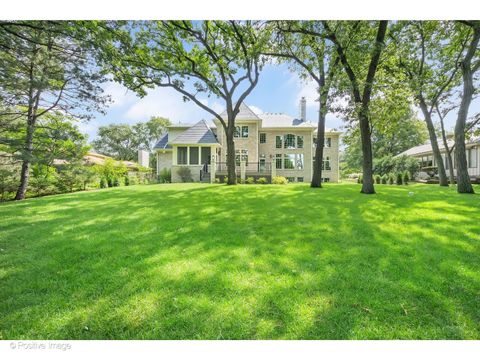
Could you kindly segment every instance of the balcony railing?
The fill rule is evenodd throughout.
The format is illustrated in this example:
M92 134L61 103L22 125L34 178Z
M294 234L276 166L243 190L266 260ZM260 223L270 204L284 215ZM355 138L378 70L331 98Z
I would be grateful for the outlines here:
M247 164L246 162L245 170L246 174L257 173L270 173L271 171L271 163L249 162ZM227 172L228 167L226 162L217 162L216 165L216 172ZM240 165L236 164L236 172L240 173Z

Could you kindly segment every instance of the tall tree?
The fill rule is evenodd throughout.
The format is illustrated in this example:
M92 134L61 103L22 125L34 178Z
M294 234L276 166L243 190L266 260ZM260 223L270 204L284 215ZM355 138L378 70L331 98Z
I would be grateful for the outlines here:
M470 104L475 90L473 82L474 74L480 67L479 47L480 33L480 21L465 21L464 23L473 34L471 34L466 53L463 58L459 61L459 66L461 70L463 82L463 87L461 101L458 112L455 128L455 143L456 149L455 153L457 174L457 191L460 193L474 193L468 172L468 168L466 156L465 135L465 128Z
M314 163L311 187L322 187L322 170L325 130L325 121L331 100L331 95L330 90L338 68L339 59L336 55L332 46L326 43L325 36L325 31L321 22L317 21L275 21L271 23L274 29L273 40L274 46L264 54L289 61L293 68L293 70L298 72L301 78L313 80L317 85L319 108L318 114L317 135L317 140L315 152L316 161Z
M367 194L375 194L373 178L373 164L369 107L372 94L375 76L384 45L384 41L388 25L388 21L381 20L375 28L370 22L338 22L332 25L327 21L322 21L326 32L326 36L334 45L341 63L350 85L350 93L357 112L362 143L363 165L363 179L361 192ZM364 60L366 51L370 51L370 55L367 66ZM372 29L376 29L375 39L368 41L372 35ZM348 42L350 46L345 46Z
M96 67L86 45L76 36L75 27L80 25L67 22L32 21L22 22L0 22L0 47L4 50L0 52L0 72L2 79L0 86L0 99L4 105L6 112L0 114L0 118L11 117L24 121L26 129L21 152L22 162L20 182L15 199L20 200L25 198L32 160L34 139L36 135L38 120L52 111L59 111L76 118L89 119L94 111L102 112L108 98L102 95L103 91L100 85L105 79L103 75Z
M220 122L226 134L227 152L228 184L236 184L234 134L236 117L241 105L257 84L263 63L260 52L268 39L268 35L260 22L242 21L154 21L154 22L131 23L134 30L127 32L132 35L133 40L118 47L114 56L109 52L104 59L106 64L110 64L116 79L141 96L145 95L147 88L163 87L172 88L181 94L185 101L191 101L212 115ZM224 103L227 115L227 122L214 107L207 104L201 96L215 97Z

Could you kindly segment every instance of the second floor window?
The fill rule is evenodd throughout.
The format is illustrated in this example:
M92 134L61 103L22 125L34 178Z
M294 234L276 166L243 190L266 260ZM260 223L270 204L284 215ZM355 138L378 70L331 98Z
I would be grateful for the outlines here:
M302 136L297 136L297 148L303 148L304 141L304 137Z
M266 133L260 133L260 143L264 144L265 142L266 144Z
M330 138L325 138L325 142L324 147L330 148L331 146L331 138L329 137Z
M329 156L325 157L324 157L322 165L322 170L331 170L331 167L330 160Z
M234 132L234 136L235 138L239 138L240 136L240 126L235 126Z
M291 134L287 134L286 136L285 134L284 144L284 148L287 149L294 149L295 147L295 135Z
M242 138L248 138L249 133L249 129L248 126L242 126L241 134Z
M276 146L277 150L279 147L281 150L283 143L283 137L281 135L277 135L276 138Z

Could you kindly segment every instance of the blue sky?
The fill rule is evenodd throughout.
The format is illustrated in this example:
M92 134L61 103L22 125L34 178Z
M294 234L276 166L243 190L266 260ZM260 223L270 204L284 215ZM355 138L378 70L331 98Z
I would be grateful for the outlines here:
M131 124L148 120L152 116L160 116L169 118L173 122L181 122L194 123L202 119L210 120L212 116L192 102L183 102L182 97L172 89L162 88L151 90L147 96L141 99L121 85L113 82L105 85L105 91L112 96L113 102L107 110L107 115L98 114L88 123L79 124L82 131L88 134L89 140L93 140L99 126L115 123L124 123ZM266 65L260 76L259 83L249 96L245 102L257 113L266 112L282 112L298 117L300 97L305 96L307 100L307 119L313 122L317 122L318 104L315 100L316 96L315 83L301 81L296 74L290 72L286 64L280 65ZM342 129L342 120L332 114L328 114L326 124L327 128L333 128ZM222 111L224 106L218 99L209 98L205 96L202 100L218 112ZM446 127L449 130L453 128L456 113L452 112L448 117ZM480 100L472 103L470 114L480 112Z

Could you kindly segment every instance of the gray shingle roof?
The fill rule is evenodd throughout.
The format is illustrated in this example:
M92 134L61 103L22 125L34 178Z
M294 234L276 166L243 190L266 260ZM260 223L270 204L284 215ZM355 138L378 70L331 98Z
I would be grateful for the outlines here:
M173 144L219 144L214 134L205 121L206 120L202 120L187 129L182 133L175 137L174 141L170 142Z
M169 149L173 148L168 143L168 133L165 133L158 141L154 147L154 149Z
M291 116L284 113L265 113L259 115L262 120L262 128L271 128L278 127L280 128L289 127L316 128L316 126L310 122L297 119Z
M260 120L260 119L246 104L242 102L239 108L239 112L236 117L236 120ZM225 110L219 115L223 118L227 118L227 111Z
M430 141L429 143L417 146L409 149L397 155L397 156L406 155L413 156L427 153L431 153L433 152L432 147ZM476 144L480 143L480 137L479 137L466 142L467 145ZM443 146L443 141L438 141L439 148L440 152L445 150L444 144ZM450 148L454 145L454 140L447 140L447 143Z

